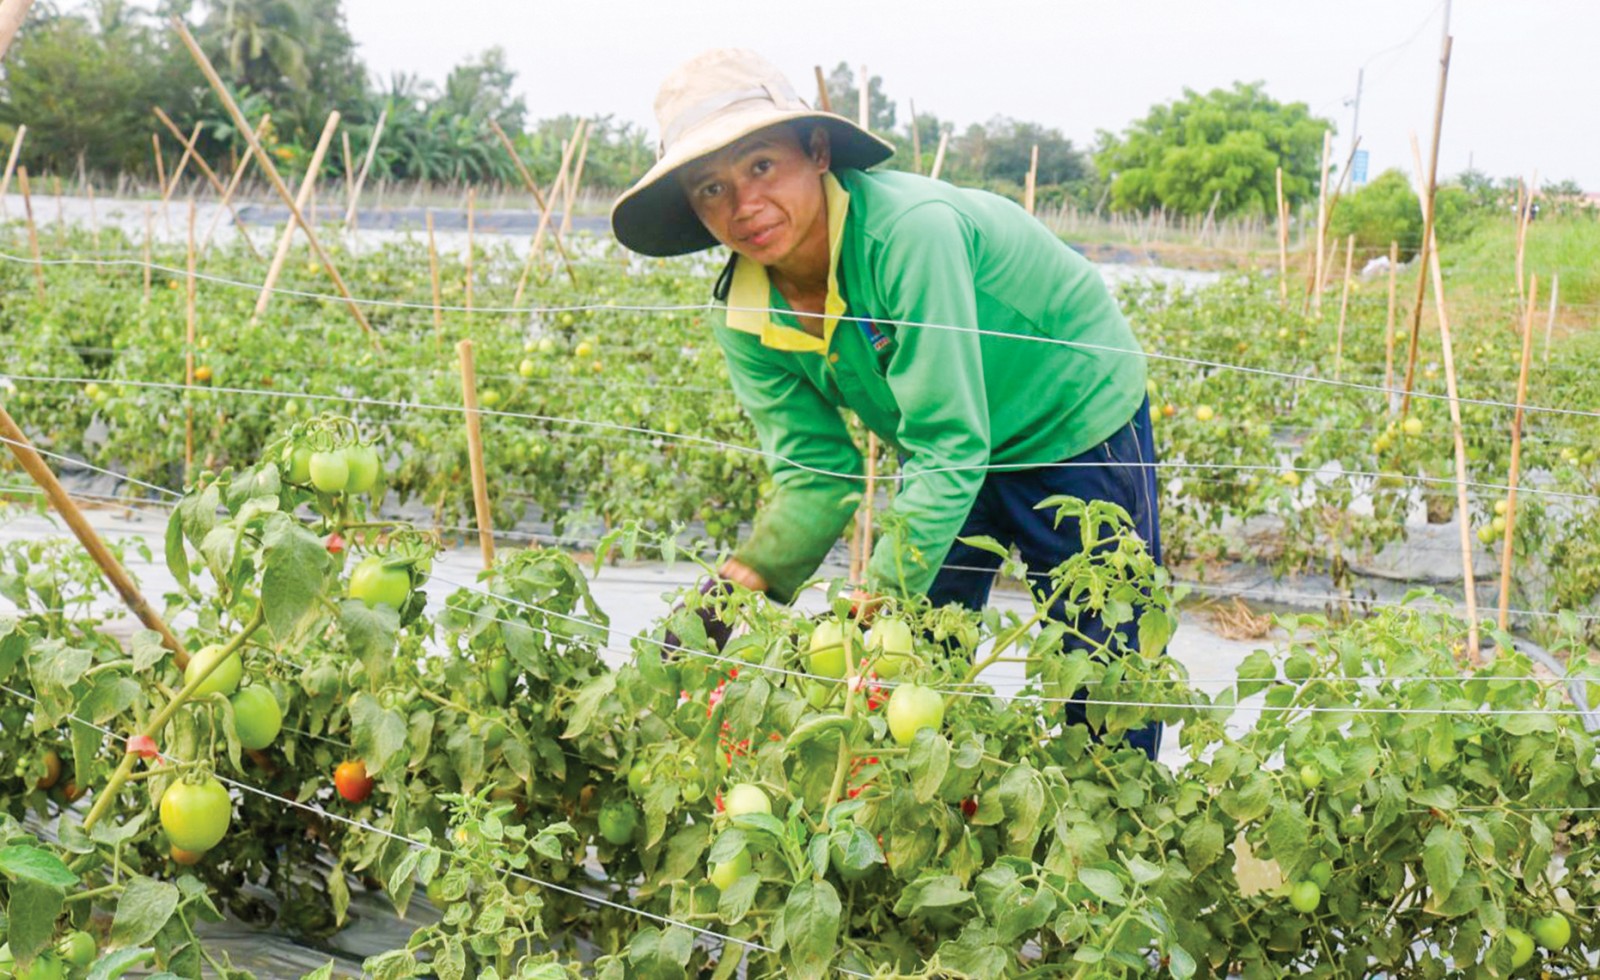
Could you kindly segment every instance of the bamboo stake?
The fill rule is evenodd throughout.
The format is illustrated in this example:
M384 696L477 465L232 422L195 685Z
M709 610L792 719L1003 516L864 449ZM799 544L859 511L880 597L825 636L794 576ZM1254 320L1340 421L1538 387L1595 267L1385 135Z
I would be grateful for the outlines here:
M1537 169L1524 189L1519 181L1518 195L1519 207L1517 217L1516 250L1515 269L1520 303L1527 304L1524 268L1526 233L1531 220L1533 190L1537 182Z
M185 400L185 482L189 482L193 476L194 428L193 390L195 383L196 314L196 254L195 231L195 203L193 197L189 198L185 289L186 305Z
M208 250L224 209L233 213L239 230L247 245L254 255L259 258L260 254L250 237L247 227L232 206L231 201L253 157L250 152L246 152L236 162L234 171L222 195L221 206L214 215L201 246L202 256ZM268 112L262 118L255 131L258 140L264 137L270 125L271 116Z
M1548 317L1545 330L1543 359L1545 368L1548 368L1549 362L1551 340L1556 319L1558 302L1559 282L1558 274L1552 274L1551 285L1551 296Z
M147 306L151 298L152 270L153 208L147 203L144 208L144 227L145 231L143 246L143 304Z
M8 218L5 202L11 180L16 168L24 138L28 127L24 124L19 124L17 131L12 143L3 174L0 178L0 218Z
M359 198L374 159L376 151L386 123L387 107L381 111L374 129L373 135L349 198L349 203L344 222L345 230L351 232L356 226Z
M1516 516L1517 490L1519 483L1521 442L1525 403L1532 348L1533 320L1537 294L1537 275L1529 280L1524 313L1522 346L1515 411L1511 434L1511 453L1507 487L1504 539L1502 549L1502 564L1499 590L1498 625L1501 630L1508 629L1511 582L1514 559L1514 537Z
M425 213L428 241L431 288L436 354L440 352L442 344L443 313L441 302L441 283L439 261L435 235L434 213L432 208L428 208Z
M1288 214L1283 185L1283 171L1280 165L1276 170L1276 190L1280 271L1280 310L1287 309L1288 289L1288 257L1287 253L1288 235Z
M572 226L572 218L586 160L592 129L586 122L583 130L582 141L568 187L562 214L561 234L566 237L570 234Z
M35 0L5 0L0 6L0 60L4 57L8 49L34 1Z
M465 305L469 316L474 306L473 278L473 261L475 221L475 188L469 187L467 192L466 207L467 236L466 241L466 252L464 270L464 285Z
M301 211L307 208L326 152L339 125L340 115L338 110L330 112L310 160L294 203L296 208ZM293 242L296 226L292 216L279 238L277 246L252 314L252 322L258 320L265 312L270 302L272 292L286 262Z
M166 647L174 653L175 663L181 670L188 662L188 655L178 638L146 601L122 566L108 549L8 412L0 405L0 435L23 468L37 484L128 607L145 627L160 634Z
M821 65L816 65L814 68L818 92L818 104L823 112L832 113L833 111L824 73Z
M152 142L158 179L158 185L162 193L162 216L167 232L171 233L170 217L165 196L165 189L167 181L164 162L158 134L152 132Z
M869 560L872 547L873 502L876 490L876 462L879 451L878 437L869 430L866 449L866 473L862 503L857 512L858 531L860 542L857 559L858 566L855 581L859 584L864 577L865 568ZM866 64L860 67L860 83L858 87L859 126L870 133L870 103L869 99L870 77Z
M1031 148L1030 167L1025 178L1024 197L1024 208L1031 215L1035 213L1035 199L1037 183L1038 157L1038 147L1036 143Z
M184 149L179 162L163 191L162 199L164 203L169 200L177 188L191 158L195 156L194 149L195 144L201 132L202 124L196 123L190 136L186 139L178 132L176 137Z
M915 107L914 100L910 100L912 146L913 152L913 171L919 175L922 171L922 160L918 119Z
M1320 183L1317 215L1315 261L1312 272L1311 294L1314 314L1320 322L1321 316L1321 295L1320 282L1324 261L1326 228L1328 217L1326 205L1331 131L1325 129L1320 171Z
M234 220L241 232L245 232L246 228L242 219L231 203L231 194L214 171L194 147L201 125L196 124L194 135L186 138L164 111L159 107L153 107L154 114L185 147L185 160L192 151L195 162L214 190L221 196L222 204L221 210L225 210L232 214ZM259 259L260 254L247 234L242 234L246 245L255 257Z
M353 194L355 173L349 133L349 128L344 128L341 132L344 178L344 185L347 208L354 199Z
M1347 239L1346 261L1339 319L1336 335L1336 344L1334 378L1336 382L1341 379L1343 342L1352 280L1354 235L1350 234Z
M1401 407L1401 416L1408 414L1420 338L1422 307L1425 296L1428 277L1428 253L1433 246L1434 206L1439 148L1450 58L1453 39L1447 34L1443 41L1433 124L1433 135L1428 172L1424 189L1424 227L1420 248L1421 266L1414 305L1411 315L1410 340ZM1418 180L1423 179L1419 168Z
M520 305L532 266L543 247L543 239L551 221L550 202L557 199L570 157L570 149L565 153L556 179L552 184L549 200L543 195L506 134L496 121L491 119L490 125L505 147L525 185L533 195L541 211L541 215L529 256L518 282L513 305ZM555 244L564 262L570 279L575 286L577 282L575 271L558 232L554 236ZM580 120L579 127L583 126L585 121Z
M1392 413L1393 407L1392 390L1394 386L1394 342L1396 318L1398 243L1392 239L1389 256L1388 296L1385 347L1386 357L1384 381L1386 410Z
M27 235L33 260L38 298L42 303L46 298L46 289L43 262L32 204L27 167L19 167L17 173L20 193L23 199L26 218Z
M1327 206L1327 221L1329 233L1331 231L1331 221L1341 199L1353 164L1354 156L1360 145L1359 134L1353 142L1350 153L1346 160ZM1331 272L1332 251L1326 255L1327 265L1319 272L1318 291L1326 289L1328 276Z
M936 149L935 156L930 175L931 179L938 180L945 157L949 136L948 131L941 131L940 140Z
M61 181L59 177L52 175L52 191L56 207L55 237L58 244L64 242L66 231L66 219L64 211Z
M494 560L494 548L492 518L486 480L475 378L472 340L464 339L457 344L465 409L470 469L473 486L475 512L483 561L486 569L492 567Z
M224 105L238 130L246 135L261 168L282 200L289 206L292 217L304 230L314 252L323 265L357 321L366 332L375 349L381 347L377 337L360 306L350 292L343 278L316 236L315 230L305 220L294 199L265 150L248 125L237 104L228 92L220 77L181 19L174 17L170 21Z
M1481 663L1475 577L1472 562L1472 533L1468 516L1468 499L1467 495L1468 471L1450 328L1445 307L1437 244L1434 240L1429 251L1436 312L1440 327L1441 344L1455 447L1457 498L1463 566L1463 577L1469 630L1468 653L1470 662L1475 665Z

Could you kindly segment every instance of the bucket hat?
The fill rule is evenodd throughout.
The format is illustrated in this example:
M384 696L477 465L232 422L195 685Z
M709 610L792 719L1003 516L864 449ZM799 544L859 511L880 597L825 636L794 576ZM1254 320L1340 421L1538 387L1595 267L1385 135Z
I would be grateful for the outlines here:
M891 157L894 147L841 116L812 109L777 68L754 51L722 47L702 53L674 70L660 87L654 104L660 135L657 160L650 170L615 202L610 217L616 238L629 249L650 256L682 255L719 244L694 213L677 180L677 171L751 134L783 122L812 121L824 127L830 135L833 167L866 169Z

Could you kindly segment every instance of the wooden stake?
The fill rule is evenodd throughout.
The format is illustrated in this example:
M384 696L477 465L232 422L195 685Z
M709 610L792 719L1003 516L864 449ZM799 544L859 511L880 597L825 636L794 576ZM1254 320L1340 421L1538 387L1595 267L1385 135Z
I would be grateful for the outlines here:
M911 122L911 131L913 154L913 171L920 175L922 171L922 161L918 120L914 100L910 100Z
M562 180L570 158L570 147L564 155L556 180L552 183L549 201L539 190L536 183L519 156L509 138L495 120L491 119L490 125L505 147L525 185L532 194L541 211L540 220L528 258L518 282L513 305L520 305L532 266L542 249L544 236L551 220L550 202L558 199ZM573 284L577 284L576 273L558 232L553 238ZM585 125L581 119L578 126Z
M949 135L948 131L941 131L940 140L937 146L935 156L929 178L938 180L945 157Z
M98 226L98 221L93 184L89 183L85 185L88 203L90 227L95 249L99 250L101 243L100 230Z
M824 73L820 64L814 67L818 93L818 105L823 112L833 113Z
M330 112L310 160L294 203L297 211L303 211L309 204L325 154L339 125L340 115L338 110ZM296 228L295 220L291 218L282 232L252 315L252 322L258 320L264 313L269 305L272 292L286 262L292 245Z
M464 273L464 285L465 305L469 316L474 306L473 279L473 264L475 212L475 188L469 187L467 192L466 209L467 234Z
M1544 339L1544 364L1547 369L1549 364L1551 340L1557 315L1559 284L1558 274L1552 274L1551 285L1551 296L1549 310Z
M376 350L381 347L377 337L360 306L350 292L343 278L316 236L315 230L305 220L293 197L266 151L249 127L241 111L212 65L180 18L172 17L171 23L227 110L237 129L245 134L261 168L282 200L288 205L293 218L304 230L314 252L323 265L357 321L367 334Z
M1430 250L1430 267L1437 317L1439 321L1441 344L1455 447L1457 498L1463 566L1465 597L1469 630L1468 652L1470 661L1475 665L1481 663L1475 579L1472 562L1472 532L1468 515L1468 499L1467 494L1468 470L1450 329L1444 301L1437 243L1432 241Z
M475 379L472 341L468 339L458 342L457 349L460 365L466 420L470 469L473 486L475 511L483 560L486 569L492 566L494 561L494 548L492 518L486 480Z
M442 344L443 313L441 302L441 282L438 251L437 251L433 208L428 208L425 213L428 239L429 260L436 354L440 352Z
M1346 261L1339 319L1336 335L1336 345L1334 375L1334 380L1339 381L1341 377L1343 341L1352 279L1354 235L1350 234L1347 239Z
M212 187L221 197L222 205L220 211L225 210L232 214L233 218L241 233L247 247L257 259L261 258L260 254L246 232L246 227L241 217L231 203L231 192L224 186L215 172L194 147L201 126L197 123L193 135L186 138L164 111L159 107L152 108L158 118L166 127L185 147L185 160L192 154L197 165ZM172 183L176 186L176 177Z
M345 194L347 209L354 198L354 182L355 176L353 158L348 128L341 130Z
M27 130L26 124L19 124L18 128L9 153L3 174L0 178L0 218L8 217L5 203L11 180L16 168L20 152Z
M1524 188L1519 181L1518 198L1519 206L1516 225L1516 236L1515 271L1520 304L1527 305L1526 284L1524 273L1524 265L1526 236L1531 217L1533 190L1537 182L1537 170Z
M19 167L17 173L20 193L23 199L26 219L27 235L33 261L38 299L42 302L46 299L46 287L42 256L32 204L27 167Z
M1030 215L1035 213L1035 199L1037 183L1038 157L1038 147L1036 143L1031 148L1030 167L1025 178L1024 197L1024 208Z
M879 443L876 433L869 433L866 466L865 490L861 511L862 539L860 581L864 580L866 569L870 561L873 545L873 525L877 472L877 461L879 453Z
M1529 280L1523 319L1522 346L1515 410L1511 433L1511 453L1507 487L1504 539L1502 549L1502 564L1499 589L1498 626L1502 631L1508 628L1511 583L1514 558L1514 542L1517 496L1520 472L1520 455L1524 410L1531 356L1534 309L1537 301L1537 275Z
M0 6L0 60L4 57L8 49L34 1L35 0L5 0Z
M182 136L180 131L176 137L184 149L179 162L163 191L162 198L163 204L169 200L177 188L191 158L195 156L194 147L202 128L202 123L196 123L191 134L187 139Z
M128 607L145 627L160 634L164 645L174 653L175 663L180 669L188 665L188 656L181 642L145 600L132 580L87 521L9 413L0 405L0 435L23 468L37 484Z
M356 227L359 198L372 164L386 123L387 107L381 111L374 129L372 140L368 147L361 167L349 196L349 203L344 222L345 230L350 231Z
M1288 214L1283 185L1283 171L1280 165L1276 170L1276 191L1280 269L1280 310L1287 309L1288 287L1287 277L1288 271L1287 245L1288 241Z
M1331 130L1325 130L1321 160L1319 193L1316 230L1317 238L1311 288L1314 315L1320 322L1322 297L1320 287L1324 258L1327 219L1327 186L1331 140Z
M1433 137L1428 171L1422 197L1424 225L1419 254L1422 259L1414 305L1411 314L1410 340L1400 413L1403 417L1409 412L1410 396L1413 388L1420 335L1422 308L1427 286L1429 265L1428 254L1434 243L1433 231L1435 215L1434 208L1439 148L1450 58L1453 39L1447 34L1443 41L1433 124ZM1423 179L1419 170L1418 179Z
M201 246L202 257L208 249L219 222L224 208L233 214L238 228L248 247L255 256L259 258L260 254L250 237L248 228L232 206L232 199L253 157L248 151L237 160L231 179L222 193L221 206L214 215ZM255 131L258 140L263 138L270 125L271 114L264 114Z
M167 181L164 162L158 134L152 133L152 142L158 179L158 185L162 194L162 213L164 223L169 234L171 233L170 219L165 196L165 190Z
M193 403L195 380L196 318L196 266L195 203L193 197L189 198L185 289L186 303L185 402L185 482L191 482L193 474L194 436L194 410Z
M583 129L581 145L579 149L576 163L572 172L572 178L568 184L562 219L561 233L564 237L570 235L572 224L572 218L576 205L577 194L580 187L592 128L586 121Z
M1394 385L1394 341L1396 321L1396 314L1398 251L1398 242L1392 240L1389 255L1388 299L1385 344L1386 359L1385 368L1385 403L1387 411L1392 412L1394 403L1392 393Z

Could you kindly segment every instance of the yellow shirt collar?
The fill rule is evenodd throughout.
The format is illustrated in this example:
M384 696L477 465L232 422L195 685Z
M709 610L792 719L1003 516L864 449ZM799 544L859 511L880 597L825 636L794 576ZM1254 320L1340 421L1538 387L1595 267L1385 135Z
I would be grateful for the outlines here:
M828 217L829 241L829 267L822 336L818 338L798 327L775 322L766 310L773 305L771 284L766 267L741 257L736 262L729 290L726 323L728 327L758 336L766 347L787 351L823 353L827 350L839 318L844 314L846 306L838 285L838 266L845 221L848 211L849 195L831 171L823 175Z

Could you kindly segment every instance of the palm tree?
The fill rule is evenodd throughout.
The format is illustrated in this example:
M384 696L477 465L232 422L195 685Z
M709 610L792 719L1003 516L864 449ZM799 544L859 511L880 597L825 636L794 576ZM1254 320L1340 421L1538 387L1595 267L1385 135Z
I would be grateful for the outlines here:
M222 0L212 10L202 30L209 47L219 54L233 82L263 92L304 92L309 85L308 48L317 29L303 0Z

